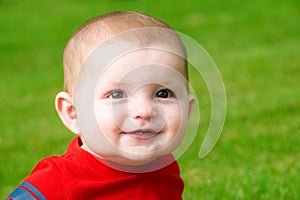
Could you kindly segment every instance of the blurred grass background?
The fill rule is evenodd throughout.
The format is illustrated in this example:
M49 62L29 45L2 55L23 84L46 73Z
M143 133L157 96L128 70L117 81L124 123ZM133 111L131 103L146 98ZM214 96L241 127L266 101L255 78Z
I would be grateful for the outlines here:
M70 140L74 136L64 128L54 109L54 98L57 92L62 90L63 81L62 66L62 52L68 39L80 24L92 17L115 10L130 10L143 12L161 19L179 31L195 39L209 52L222 74L227 92L227 112L226 121L221 138L212 153L202 161L196 157L209 122L209 96L200 80L191 72L192 85L200 97L201 123L198 135L192 145L179 160L185 184L184 199L300 199L300 89L299 85L300 71L300 2L295 0L280 1L276 0L229 1L207 0L170 1L166 0L155 1L137 0L91 0L87 1L73 0L46 0L42 1L34 0L21 1L17 0L0 0L0 154L0 199L6 197L30 171L42 157L64 153Z

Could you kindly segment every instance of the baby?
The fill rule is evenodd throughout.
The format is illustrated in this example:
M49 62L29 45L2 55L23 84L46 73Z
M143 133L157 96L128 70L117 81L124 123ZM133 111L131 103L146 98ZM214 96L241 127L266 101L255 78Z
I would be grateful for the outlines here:
M64 125L70 130L77 135L70 144L66 153L61 156L52 156L42 160L7 199L161 199L182 199L183 182L180 176L179 167L172 153L179 145L184 136L188 119L193 107L195 99L189 92L187 63L185 47L176 32L168 25L152 17L140 13L123 11L111 13L89 20L76 31L69 41L64 52L64 91L57 94L55 102L57 111Z

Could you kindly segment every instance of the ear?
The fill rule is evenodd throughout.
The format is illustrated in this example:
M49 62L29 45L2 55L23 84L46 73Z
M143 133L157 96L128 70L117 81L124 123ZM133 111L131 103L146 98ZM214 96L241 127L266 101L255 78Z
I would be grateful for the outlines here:
M190 116L193 110L195 103L196 100L194 95L190 94L189 97L189 107L188 116Z
M73 105L73 100L69 93L65 92L59 92L56 96L55 102L56 110L60 118L65 126L74 133L77 134L79 134L79 128L77 124L77 118L76 111Z

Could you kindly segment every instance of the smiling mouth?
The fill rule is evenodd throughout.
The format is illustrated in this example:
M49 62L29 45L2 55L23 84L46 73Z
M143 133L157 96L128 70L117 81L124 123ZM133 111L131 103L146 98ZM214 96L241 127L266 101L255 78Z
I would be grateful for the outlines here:
M136 138L145 139L150 138L160 133L158 132L147 130L138 130L136 131L128 132L124 132L124 134L126 134L130 136L132 136Z

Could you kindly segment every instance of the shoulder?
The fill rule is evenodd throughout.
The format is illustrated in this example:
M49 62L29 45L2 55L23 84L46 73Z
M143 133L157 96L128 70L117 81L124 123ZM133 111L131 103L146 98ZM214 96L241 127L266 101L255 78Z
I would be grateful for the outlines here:
M68 171L73 168L72 163L75 163L71 160L76 160L79 150L79 144L80 140L78 136L72 140L69 146L67 152L61 156L53 156L43 159L34 167L29 176L25 178L23 182L19 185L7 199L9 200L20 199L29 199L27 200L36 199L69 199L70 195L69 182L69 176Z
M57 176L55 177L56 180L62 176L62 170L61 168L63 164L63 160L59 157L53 156L51 157L45 158L38 163L33 169L29 176L25 179L34 179L36 178L40 180L38 181L41 181L40 178L46 178L47 180L55 178L53 176Z
M50 157L42 160L36 165L28 177L24 179L24 180L15 190L8 198L8 200L19 199L26 199L30 200L37 199L58 199L64 197L66 197L62 199L67 199L68 191L65 180L64 175L61 170L62 165L60 157ZM59 195L60 196L54 196Z

